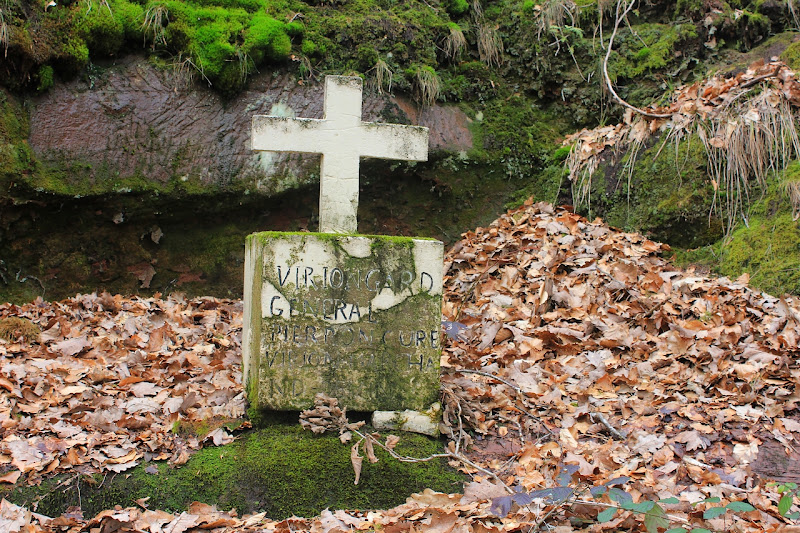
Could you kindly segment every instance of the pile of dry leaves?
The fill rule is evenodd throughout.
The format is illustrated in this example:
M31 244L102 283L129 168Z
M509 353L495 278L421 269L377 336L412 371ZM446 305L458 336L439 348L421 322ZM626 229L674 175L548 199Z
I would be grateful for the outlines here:
M467 234L446 257L445 314L448 336L442 360L446 431L451 433L450 452L473 477L461 496L426 492L412 495L405 504L389 510L324 512L320 517L272 521L261 515L241 517L197 503L180 516L146 509L112 509L88 521L71 515L50 520L4 501L0 509L0 529L11 531L137 531L179 533L194 528L225 531L532 531L659 531L675 527L741 531L795 531L778 510L779 494L763 468L757 468L760 452L769 447L788 462L800 435L797 386L800 381L800 306L794 298L776 298L747 288L745 280L710 279L674 268L664 257L668 247L545 204L529 204ZM240 357L241 304L232 301L82 296L63 302L0 307L0 316L28 317L44 330L39 342L0 342L2 444L0 450L6 483L26 475L29 482L58 471L124 470L144 456L181 461L189 449L204 444L168 433L176 420L224 419L242 416ZM219 445L232 438L221 429L207 439ZM732 511L708 514L709 509L728 505Z
M15 483L22 474L33 484L42 476L67 471L90 473L106 470L120 472L136 466L142 458L171 461L180 465L188 459L190 450L203 446L196 438L171 431L179 420L186 422L219 421L220 425L204 438L218 445L233 441L220 422L244 416L244 397L240 380L242 303L209 298L187 301L181 298L159 299L125 298L105 295L83 295L58 303L38 301L23 307L0 305L0 315L27 318L42 329L37 341L0 342L0 424L3 430L0 461L7 471L0 480Z

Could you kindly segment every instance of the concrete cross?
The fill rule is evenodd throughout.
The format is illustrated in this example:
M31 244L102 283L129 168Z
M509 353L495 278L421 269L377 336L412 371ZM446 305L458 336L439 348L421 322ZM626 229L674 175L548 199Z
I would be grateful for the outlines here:
M359 77L325 76L324 112L323 119L291 118L257 115L252 118L252 149L263 151L321 153L319 231L333 233L356 233L359 189L359 157L368 157L401 160L427 161L428 151L428 128L395 124L361 122L362 94L362 81Z

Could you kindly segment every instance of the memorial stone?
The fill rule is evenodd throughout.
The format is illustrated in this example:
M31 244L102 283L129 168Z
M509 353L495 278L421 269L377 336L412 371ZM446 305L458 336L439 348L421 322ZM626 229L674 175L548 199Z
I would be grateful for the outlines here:
M250 235L246 242L243 339L244 375L250 406L279 410L298 410L310 407L317 392L337 398L349 410L425 410L438 400L443 253L443 244L435 240L405 237L357 235L358 171L360 157L418 160L427 160L427 129L413 126L361 122L361 78L328 76L325 83L324 117L319 119L254 116L252 146L257 150L313 152L322 154L320 180L320 233L263 232Z

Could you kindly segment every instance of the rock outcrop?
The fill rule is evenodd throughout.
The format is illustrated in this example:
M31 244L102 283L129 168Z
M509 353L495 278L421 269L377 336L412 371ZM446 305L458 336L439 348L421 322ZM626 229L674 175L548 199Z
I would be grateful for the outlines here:
M250 148L250 121L254 114L322 118L322 83L299 81L290 74L265 73L254 77L247 90L228 101L203 83L189 83L186 71L157 69L140 56L128 56L104 69L98 76L57 84L50 92L32 99L30 145L39 160L52 168L69 167L73 179L87 180L94 192L124 192L128 184L123 180L135 177L158 188L175 180L201 187L273 195L318 180L318 155L255 153ZM365 91L362 120L419 124L431 128L430 150L460 151L472 148L472 136L468 127L469 119L457 106L437 105L420 109L406 98Z

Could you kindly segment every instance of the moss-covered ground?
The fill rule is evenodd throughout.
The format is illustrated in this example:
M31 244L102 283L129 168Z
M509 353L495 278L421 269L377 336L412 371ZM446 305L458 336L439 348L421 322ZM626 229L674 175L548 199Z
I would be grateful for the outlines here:
M800 183L800 162L794 160L785 171L772 176L765 189L754 193L754 200L748 212L746 221L742 220L731 233L729 237L705 246L677 251L676 258L681 265L697 265L712 272L735 279L746 272L750 277L750 286L777 295L787 293L800 294L800 228L796 208L792 205L789 188L796 183Z
M359 483L355 486L350 457L350 445L341 443L335 434L316 436L297 425L278 424L241 434L234 443L220 447L208 447L196 453L183 466L171 467L165 462L144 462L132 470L117 474L86 476L63 476L47 480L38 486L22 486L2 489L3 495L14 503L27 506L49 516L58 516L70 506L80 505L86 517L117 505L132 506L145 497L149 508L178 512L185 510L194 501L217 505L220 510L236 509L240 513L266 512L268 517L280 519L292 516L316 516L324 509L386 509L403 503L410 494L429 488L448 493L461 491L464 477L441 460L418 463L401 463L376 448L379 463L371 464L365 461ZM395 451L412 457L425 457L442 451L442 441L404 432Z

